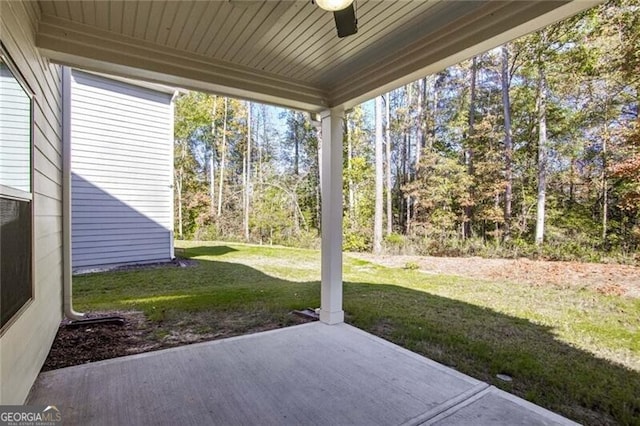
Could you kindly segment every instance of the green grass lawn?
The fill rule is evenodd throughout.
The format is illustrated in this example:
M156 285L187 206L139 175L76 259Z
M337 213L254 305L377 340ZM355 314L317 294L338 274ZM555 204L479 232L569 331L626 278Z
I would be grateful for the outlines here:
M585 289L534 287L511 282L478 281L458 277L426 274L420 271L380 266L344 256L344 306L347 322L416 352L581 422L589 424L640 424L640 300L599 294ZM231 335L297 323L290 310L320 306L320 259L318 251L221 243L179 242L184 256L198 261L194 267L145 269L85 275L74 277L75 306L83 311L140 310L158 326L158 338L176 328L188 329L192 333ZM502 382L495 377L499 372L513 376L513 382Z

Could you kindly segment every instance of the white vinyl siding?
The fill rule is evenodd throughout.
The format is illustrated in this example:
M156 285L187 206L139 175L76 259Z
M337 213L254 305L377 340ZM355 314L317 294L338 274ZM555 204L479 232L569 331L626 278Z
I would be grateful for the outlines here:
M73 69L71 97L72 175L72 257L74 270L120 264L143 263L169 260L172 255L172 186L173 114L172 95Z
M6 66L0 66L0 141L0 185L8 186L26 193L31 193L30 176L31 151L30 144L24 142L30 140L31 125L30 100L16 79Z
M62 72L59 66L53 65L40 55L35 45L35 37L40 11L38 3L25 1L0 2L0 39L33 92L33 165L34 257L33 298L0 334L0 405L23 404L30 389L45 360L57 331L62 315L62 143L61 137L62 109Z

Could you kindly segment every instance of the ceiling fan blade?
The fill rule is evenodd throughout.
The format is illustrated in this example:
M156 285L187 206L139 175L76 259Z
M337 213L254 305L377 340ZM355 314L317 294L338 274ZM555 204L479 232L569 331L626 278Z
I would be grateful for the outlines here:
M336 25L338 36L340 38L346 37L357 33L357 20L355 15L355 11L353 3L346 8L335 12L334 13L334 17Z

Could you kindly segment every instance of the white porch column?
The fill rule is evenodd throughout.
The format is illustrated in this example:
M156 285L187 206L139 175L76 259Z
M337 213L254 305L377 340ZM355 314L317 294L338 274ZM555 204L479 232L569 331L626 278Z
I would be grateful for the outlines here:
M321 224L322 228L321 243L321 300L320 321L329 324L337 324L344 322L344 313L342 305L343 295L342 270L342 211L343 207L342 192L342 173L343 125L344 109L335 108L322 112L321 187L322 201Z

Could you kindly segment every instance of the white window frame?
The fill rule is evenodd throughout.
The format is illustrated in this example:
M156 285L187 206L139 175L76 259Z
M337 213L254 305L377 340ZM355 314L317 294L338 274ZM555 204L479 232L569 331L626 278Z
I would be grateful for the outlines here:
M34 111L35 96L33 91L16 64L11 57L6 47L0 39L0 57L18 83L19 83L30 102L29 149L29 192L27 192L0 184L0 197L2 198L29 203L30 225L30 234L28 237L30 240L30 296L18 310L9 318L5 324L0 327L0 336L2 336L18 319L28 308L32 304L36 297L35 280L36 282L35 257L35 235L34 200L34 132L35 128Z

